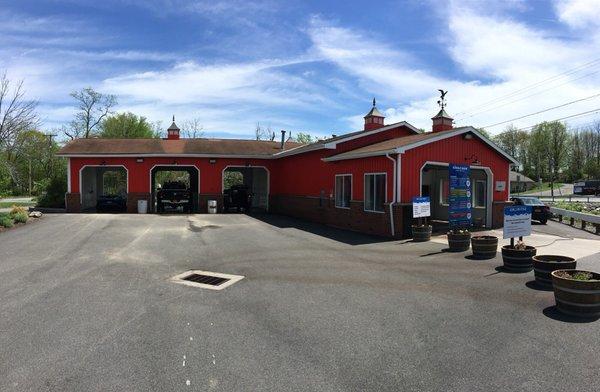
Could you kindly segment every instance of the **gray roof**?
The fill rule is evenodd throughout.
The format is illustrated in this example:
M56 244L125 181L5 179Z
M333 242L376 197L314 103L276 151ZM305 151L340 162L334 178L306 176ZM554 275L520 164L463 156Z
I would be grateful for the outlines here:
M373 106L371 110L364 116L364 118L371 117L380 117L384 118L385 116L375 107L377 106Z
M168 129L169 130L180 130L177 126L174 121L173 121L171 125Z
M443 117L445 118L452 119L452 117L451 117L446 113L444 109L441 109L432 119Z
M520 176L520 180L519 181L523 183L534 183L535 181L521 173L510 171L510 181L512 182L516 182L518 181L517 176Z

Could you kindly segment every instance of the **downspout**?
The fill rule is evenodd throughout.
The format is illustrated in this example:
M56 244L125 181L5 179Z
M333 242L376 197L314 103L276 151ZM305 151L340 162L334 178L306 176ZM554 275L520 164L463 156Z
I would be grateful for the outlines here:
M393 162L393 197L391 203L389 203L390 219L391 233L393 238L395 236L395 232L393 210L393 206L396 202L397 197L396 192L397 194L397 161L388 154L387 152L385 156Z

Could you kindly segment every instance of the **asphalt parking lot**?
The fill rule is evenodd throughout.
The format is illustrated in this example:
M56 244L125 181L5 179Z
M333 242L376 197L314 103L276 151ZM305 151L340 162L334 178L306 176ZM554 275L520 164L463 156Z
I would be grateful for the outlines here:
M497 271L501 257L488 261L468 260L468 253L446 254L443 236L427 244L383 240L275 216L258 218L241 215L47 215L38 222L0 234L0 390L5 391L515 391L595 391L600 367L600 322L576 322L555 312L552 292L535 290L529 284L534 274L510 274ZM537 234L527 239L543 253L571 254L579 258L579 266L600 272L600 242L597 236L551 222L546 226L534 226ZM247 277L222 291L210 291L174 284L168 278L192 268L241 275Z

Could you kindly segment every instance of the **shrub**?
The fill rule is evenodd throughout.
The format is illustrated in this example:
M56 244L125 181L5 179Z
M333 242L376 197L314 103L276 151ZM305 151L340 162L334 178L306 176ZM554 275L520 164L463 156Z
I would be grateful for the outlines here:
M66 176L62 177L55 177L50 180L42 194L39 198L37 205L41 207L56 208L64 208L65 206L64 199L65 201L65 194L67 191L67 181Z
M28 219L28 214L25 212L17 212L17 213L13 215L13 220L17 223L26 223Z
M13 221L9 216L5 215L6 216L0 216L0 226L7 228L9 228L13 226Z
M23 214L27 215L27 209L24 208L24 207L13 205L13 206L10 212L10 216L14 219L15 215L19 214Z

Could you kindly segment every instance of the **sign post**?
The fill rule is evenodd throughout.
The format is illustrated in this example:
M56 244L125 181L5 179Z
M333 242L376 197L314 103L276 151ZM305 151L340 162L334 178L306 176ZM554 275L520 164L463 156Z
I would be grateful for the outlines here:
M425 224L427 224L426 218L431 215L430 202L430 197L413 197L412 201L413 209L413 218L418 218L420 226L422 223L421 218L425 218Z
M449 225L451 229L459 229L466 228L471 226L472 213L471 194L470 167L467 165L449 164L449 206L448 210L449 220Z
M519 240L522 241L524 236L529 236L531 233L531 222L532 206L509 206L504 208L504 216L503 239L511 238L511 247L514 247L514 238L519 236Z

